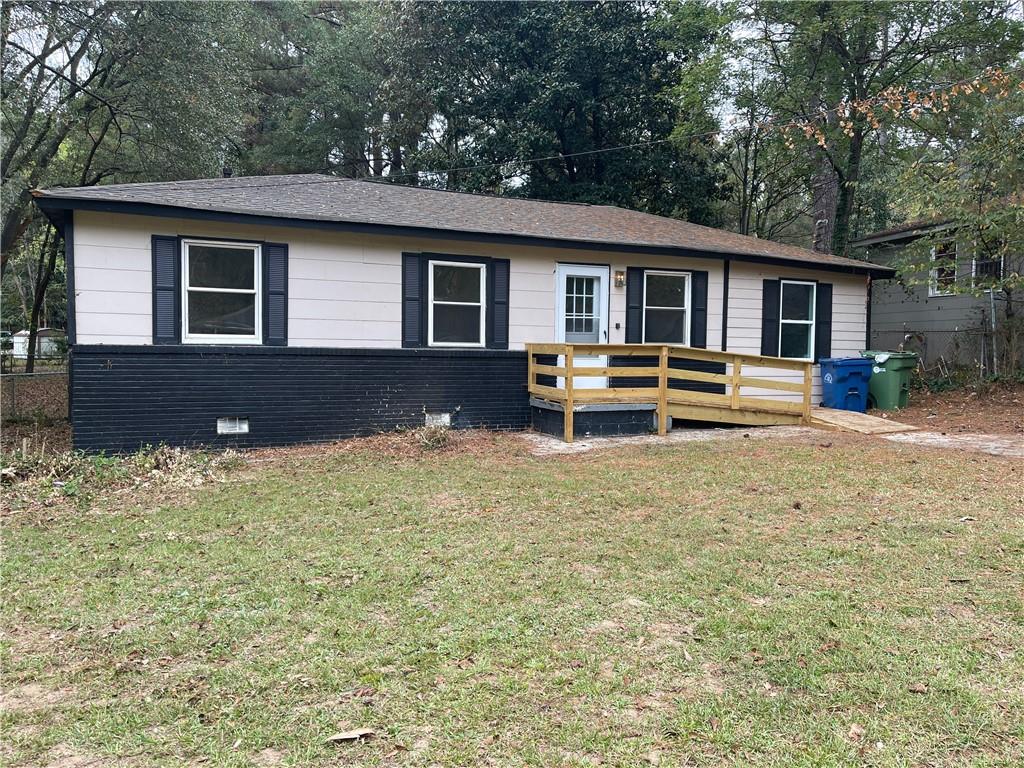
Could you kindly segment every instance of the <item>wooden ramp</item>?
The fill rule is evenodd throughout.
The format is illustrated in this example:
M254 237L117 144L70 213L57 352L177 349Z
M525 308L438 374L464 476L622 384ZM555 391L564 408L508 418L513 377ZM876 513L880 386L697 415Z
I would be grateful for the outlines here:
M917 427L862 413L856 412L817 407L811 409L810 424L818 428L852 432L875 435L901 432L916 431Z
M811 418L812 362L670 345L642 344L585 344L543 343L526 345L528 365L528 392L533 398L560 405L563 416L563 435L566 442L574 440L576 406L591 404L649 404L655 408L658 435L666 435L672 418L743 425L809 424ZM605 386L577 386L577 378L605 379ZM604 357L607 362L597 366L579 364L578 358Z

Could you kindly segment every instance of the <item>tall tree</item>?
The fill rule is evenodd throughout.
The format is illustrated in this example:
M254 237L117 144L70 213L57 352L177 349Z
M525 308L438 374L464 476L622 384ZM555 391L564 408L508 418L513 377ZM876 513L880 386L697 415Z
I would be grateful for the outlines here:
M208 173L220 167L227 138L236 130L244 105L248 73L243 22L249 12L246 6L232 4L116 2L100 0L86 3L21 0L3 3L0 53L4 97L2 107L3 140L0 155L3 224L1 248L5 258L31 221L30 189L45 184L91 185L106 180L175 178Z
M848 107L895 88L928 88L949 61L958 59L983 60L985 65L1003 64L1020 50L1020 22L1014 19L1013 3L1008 0L969 3L955 2L912 3L902 2L818 2L794 3L761 0L748 7L749 28L757 34L751 41L770 78L781 85L776 110L779 117L815 123L820 130L810 135L806 147L813 170L808 182L816 228L815 248L841 254L847 253L866 154L877 150L880 125L864 113Z
M722 84L731 92L734 114L731 129L724 138L725 166L729 176L731 194L727 208L727 223L739 233L766 239L805 243L808 235L809 205L804 182L809 172L807 155L792 151L781 132L769 124L773 117L773 105L779 98L779 85L766 77L764 71L753 62L738 59Z
M394 138L428 128L416 146L406 139L407 155L422 169L466 169L420 180L451 187L552 199L615 204L702 221L713 221L721 179L711 157L713 143L670 141L681 110L672 93L684 64L696 53L677 46L656 5L641 3L422 3L389 6L394 23L385 26L393 35L389 64L415 81L414 91L428 94L427 102L406 100L400 112L388 101ZM517 160L551 158L529 164Z
M263 41L255 50L253 76L257 96L253 111L235 151L236 161L244 172L256 174L309 172L334 173L351 177L369 176L375 170L370 158L380 149L382 67L376 57L380 41L375 26L376 7L358 3L340 4L292 2L256 4L251 21L254 35ZM376 176L385 170L378 162Z

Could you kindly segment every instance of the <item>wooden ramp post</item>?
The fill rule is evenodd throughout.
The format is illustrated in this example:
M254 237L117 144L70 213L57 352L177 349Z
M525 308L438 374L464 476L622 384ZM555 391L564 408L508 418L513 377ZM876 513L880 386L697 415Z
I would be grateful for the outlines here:
M574 425L574 398L573 377L574 355L572 345L566 345L564 357L565 367L565 373L564 380L565 384L564 419L564 431L563 438L566 443L573 443Z
M660 351L659 366L658 403L657 409L658 429L658 434L662 436L666 435L668 430L668 346L662 346Z

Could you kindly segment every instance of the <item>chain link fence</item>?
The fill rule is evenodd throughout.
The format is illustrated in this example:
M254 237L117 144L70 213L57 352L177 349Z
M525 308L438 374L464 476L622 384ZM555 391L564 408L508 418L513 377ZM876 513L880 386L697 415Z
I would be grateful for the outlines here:
M64 370L29 374L10 373L0 376L0 416L4 422L54 420L68 419L68 374Z
M1006 328L999 328L994 332L991 328L976 327L956 330L900 331L876 331L872 333L872 349L916 352L920 359L920 371L926 378L950 376L954 371L962 373L973 373L980 379L998 374L1006 376L1020 370L1024 364L1019 339L1008 333Z

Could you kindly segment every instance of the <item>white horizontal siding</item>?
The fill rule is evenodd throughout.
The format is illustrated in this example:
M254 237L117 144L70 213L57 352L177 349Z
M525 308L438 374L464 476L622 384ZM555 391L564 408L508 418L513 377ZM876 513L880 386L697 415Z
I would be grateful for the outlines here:
M856 356L865 344L867 286L865 277L834 272L754 265L733 261L730 274L728 350L751 354L761 354L761 300L764 279L792 279L815 280L831 284L833 288L831 353L833 357ZM801 371L780 369L744 369L743 374L764 378L801 383L803 379ZM747 396L800 401L801 397L798 393L787 393L743 387L742 394ZM817 404L821 398L820 375L819 365L813 367L812 403Z
M570 262L608 265L611 274L631 267L704 270L709 273L707 340L709 349L720 349L724 282L722 261L715 259L691 259L572 249L449 241L108 214L78 211L75 216L75 278L78 342L84 344L151 344L151 237L155 234L281 242L289 244L289 342L290 346L371 347L391 348L401 346L401 260L403 251L423 251L510 259L510 347L521 348L528 342L549 342L555 340L555 273L558 262ZM821 280L833 284L833 356L856 354L864 343L866 285L863 277L823 271L761 266L733 261L730 276L728 350L756 354L760 353L762 280L784 277ZM625 289L609 286L610 343L625 342ZM750 375L800 382L799 371L746 371ZM773 395L798 400L796 393ZM815 399L820 394L815 370Z
M709 271L708 346L714 349L721 344L722 262L661 256L644 256L584 250L409 238L96 213L79 211L75 219L75 269L79 343L149 343L151 336L151 238L155 234L281 242L289 244L289 344L293 346L398 347L401 343L401 253L422 251L510 259L510 347L521 348L528 342L549 342L555 339L555 272L558 262L607 264L611 274L631 266L668 269L693 269ZM625 289L609 286L610 343L625 341ZM126 294L124 302L111 302L112 294Z

